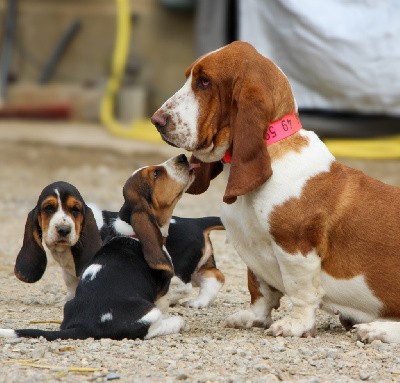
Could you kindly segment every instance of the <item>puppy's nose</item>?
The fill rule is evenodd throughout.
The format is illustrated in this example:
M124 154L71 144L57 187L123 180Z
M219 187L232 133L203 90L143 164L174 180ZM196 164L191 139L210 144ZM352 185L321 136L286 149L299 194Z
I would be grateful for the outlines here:
M71 227L66 225L59 225L57 228L57 232L60 236L64 236L68 235L71 231Z
M151 118L151 121L155 126L160 133L165 133L169 120L169 116L168 114L161 111L157 111Z
M188 162L187 158L185 154L180 154L177 158L177 162L180 163L188 163Z

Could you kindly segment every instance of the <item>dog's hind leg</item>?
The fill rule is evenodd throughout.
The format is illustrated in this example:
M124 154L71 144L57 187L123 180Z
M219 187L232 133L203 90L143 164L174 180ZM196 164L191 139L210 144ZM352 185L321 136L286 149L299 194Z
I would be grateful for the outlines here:
M201 267L199 271L193 274L192 279L194 285L200 287L199 295L195 298L188 301L184 303L185 306L197 308L201 308L208 307L216 298L225 281L225 277L219 269L215 268L205 268Z

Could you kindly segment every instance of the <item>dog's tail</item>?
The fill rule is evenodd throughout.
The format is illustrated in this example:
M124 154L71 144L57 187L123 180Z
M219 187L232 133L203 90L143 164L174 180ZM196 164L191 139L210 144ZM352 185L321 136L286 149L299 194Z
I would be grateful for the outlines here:
M220 218L221 217L213 216L208 216L206 217L196 218L196 220L203 231L207 231L209 232L213 230L225 230L225 228Z
M61 330L51 331L36 329L15 329L17 330L9 329L0 329L0 337L15 338L19 338L23 337L28 338L37 338L42 337L50 341L58 339L84 339L89 337L83 333L81 329L75 328Z

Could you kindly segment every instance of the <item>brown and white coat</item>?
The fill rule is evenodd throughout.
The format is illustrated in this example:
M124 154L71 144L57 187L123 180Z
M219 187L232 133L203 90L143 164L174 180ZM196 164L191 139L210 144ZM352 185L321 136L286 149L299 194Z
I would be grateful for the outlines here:
M303 129L281 141L267 147L265 143L266 130L269 124L288 114L297 113L297 107L289 82L281 70L247 43L236 42L197 59L186 71L187 80L182 88L161 106L151 119L166 142L193 152L192 161L202 163L196 174L196 180L188 191L195 194L204 192L212 179L222 171L221 160L227 150L231 152L232 162L226 165L228 176L221 216L230 240L248 267L251 304L249 309L240 311L227 318L227 326L239 328L264 325L275 336L305 336L314 334L316 310L320 307L339 315L346 328L354 325L361 338L368 341L379 339L388 342L400 342L400 278L400 189L384 184L338 162L315 133ZM283 293L288 296L293 305L290 314L272 323L271 311L278 306Z

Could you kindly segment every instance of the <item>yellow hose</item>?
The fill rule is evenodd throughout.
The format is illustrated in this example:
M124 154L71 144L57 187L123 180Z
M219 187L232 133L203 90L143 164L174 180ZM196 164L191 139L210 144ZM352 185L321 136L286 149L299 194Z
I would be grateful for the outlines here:
M125 68L129 50L130 40L131 19L130 15L129 0L116 0L117 10L117 26L115 46L113 55L112 66L112 73L107 83L105 92L102 99L100 109L100 121L107 129L111 134L122 137L132 139L143 140L153 142L162 142L160 136L154 127L148 119L136 119L126 126L122 125L114 116L115 97L117 93L124 75Z
M395 136L372 139L329 139L325 140L325 143L329 149L335 156L340 157L372 159L400 159L400 135L395 135Z

